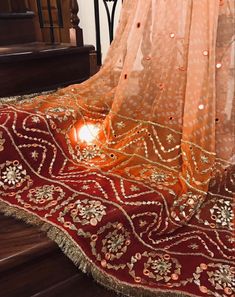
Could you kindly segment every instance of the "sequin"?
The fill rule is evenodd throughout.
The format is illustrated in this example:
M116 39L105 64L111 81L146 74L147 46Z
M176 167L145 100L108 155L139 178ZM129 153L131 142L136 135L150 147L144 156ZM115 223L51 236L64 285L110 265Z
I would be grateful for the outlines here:
M207 293L208 291L208 289L204 286L200 286L199 288L202 293Z
M135 277L135 279L134 279L136 283L140 283L141 282L141 278L139 277Z
M206 56L208 56L209 53L206 49L204 52L203 50L203 55Z
M207 269L207 265L205 263L201 263L200 266L200 267L202 270L206 270Z
M225 294L230 295L232 294L232 289L228 287L227 286L224 290Z
M217 70L218 69L222 67L222 64L221 63L217 63L216 66Z
M105 268L107 265L107 261L103 259L101 262L101 266Z
M204 105L202 104L201 104L197 107L201 110L205 109L204 108Z
M179 275L174 273L174 274L171 275L172 280L178 280L179 276Z
M175 34L174 33L170 33L170 38L174 38L175 36Z

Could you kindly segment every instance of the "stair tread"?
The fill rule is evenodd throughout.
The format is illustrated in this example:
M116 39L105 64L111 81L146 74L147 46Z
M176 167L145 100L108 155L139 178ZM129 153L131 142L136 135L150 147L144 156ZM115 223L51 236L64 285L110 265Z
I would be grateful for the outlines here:
M18 220L0 215L0 241L1 245L0 254L0 271L1 275L0 280L1 296L8 297L91 297L99 296L106 297L121 297L113 292L106 289L98 284L90 277L82 273L60 250L55 243L48 239L44 233L39 231L37 227L30 226Z
M11 54L17 53L34 52L39 52L45 50L53 50L57 49L57 50L69 48L72 46L69 44L65 44L51 45L41 42L33 42L31 43L17 44L2 46L0 46L0 55Z
M108 290L97 283L90 277L86 275L75 275L51 287L32 296L30 297L96 297L100 296L105 297L120 297L125 296L116 293L113 291Z
M45 57L53 55L53 56L57 55L73 53L74 52L79 53L90 52L94 50L94 47L90 45L85 45L80 47L70 46L72 45L67 43L61 44L48 44L41 42L30 42L32 43L16 44L10 45L0 46L0 62L9 61L9 59L13 60L18 59L25 59L30 58Z
M55 243L48 239L44 233L39 231L38 228L31 226L27 225L24 223L14 219L0 215L0 240L1 244L0 255L0 271L5 271L16 266L31 260L37 257L48 253L54 250L58 249Z

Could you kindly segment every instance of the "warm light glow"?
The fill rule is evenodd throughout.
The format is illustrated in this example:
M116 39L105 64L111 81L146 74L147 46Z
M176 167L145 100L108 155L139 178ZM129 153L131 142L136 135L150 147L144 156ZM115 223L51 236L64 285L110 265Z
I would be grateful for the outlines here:
M78 131L78 137L80 141L83 141L89 143L93 142L96 138L99 132L99 127L97 125L93 124L84 124Z

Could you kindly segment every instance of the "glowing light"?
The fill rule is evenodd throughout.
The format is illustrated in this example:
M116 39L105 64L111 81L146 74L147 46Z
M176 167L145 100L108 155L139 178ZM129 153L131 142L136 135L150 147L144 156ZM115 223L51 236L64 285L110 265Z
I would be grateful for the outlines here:
M201 104L197 107L201 110L205 109L204 108L204 105L202 104Z
M99 132L99 127L97 125L91 124L85 124L80 128L78 132L78 136L79 140L85 142L89 143L93 142L96 138Z

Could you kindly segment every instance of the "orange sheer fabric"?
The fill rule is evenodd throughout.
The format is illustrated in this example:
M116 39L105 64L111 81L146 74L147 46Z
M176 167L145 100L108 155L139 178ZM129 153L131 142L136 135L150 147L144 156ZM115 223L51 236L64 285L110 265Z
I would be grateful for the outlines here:
M63 120L55 115L52 121L56 122L58 137L66 155L76 163L82 162L87 165L87 170L92 167L97 167L104 171L143 183L161 194L157 199L162 206L164 219L159 227L159 234L171 232L189 220L203 201L208 191L213 191L213 184L223 182L225 174L230 171L231 181L235 180L231 170L234 159L234 58L234 1L230 0L221 1L217 0L142 0L129 1L125 0L119 28L103 67L100 72L83 84L70 86L52 95L39 97L33 104L29 103L28 108L33 107L47 114L50 122L52 116L65 110L69 119ZM90 132L94 136L88 143L80 134ZM80 130L85 124L89 132ZM223 194L231 197L231 190Z

